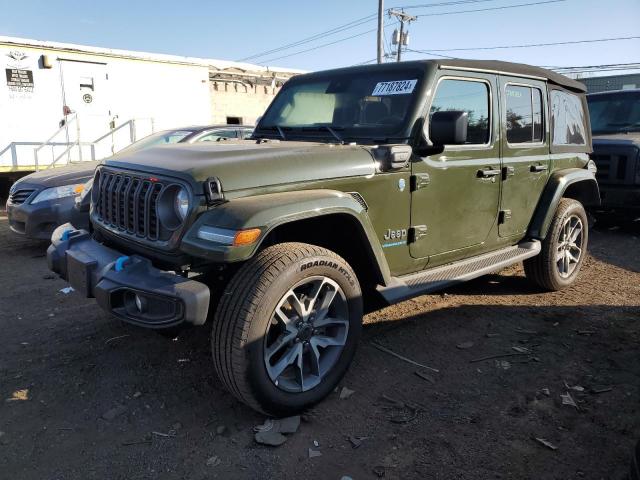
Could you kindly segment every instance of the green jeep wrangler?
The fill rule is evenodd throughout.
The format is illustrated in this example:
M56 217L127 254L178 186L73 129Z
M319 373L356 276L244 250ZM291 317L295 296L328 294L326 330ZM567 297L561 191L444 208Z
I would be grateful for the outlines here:
M365 311L451 286L524 260L526 276L545 290L557 290L574 284L586 254L589 227L583 206L600 204L599 193L590 156L591 136L583 85L553 72L525 65L488 61L436 60L354 67L297 76L286 83L262 117L252 139L213 145L173 145L110 158L96 169L91 196L92 233L65 224L55 231L47 255L49 266L83 295L96 298L102 308L128 323L163 330L185 324L202 325L211 317L213 361L218 377L237 398L257 410L274 415L288 415L318 402L335 388L354 356Z

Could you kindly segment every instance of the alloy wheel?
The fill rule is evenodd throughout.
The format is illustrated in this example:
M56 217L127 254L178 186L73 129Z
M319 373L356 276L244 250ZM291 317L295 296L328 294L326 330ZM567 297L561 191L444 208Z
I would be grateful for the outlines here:
M556 263L559 275L563 278L567 278L571 276L580 263L583 245L583 224L581 219L575 215L571 215L565 221L560 231L556 254Z
M313 276L303 280L287 291L277 304L266 332L264 347L264 362L269 377L278 388L288 392L305 392L317 386L336 364L346 343L349 329L349 312L345 294L336 282L326 276Z

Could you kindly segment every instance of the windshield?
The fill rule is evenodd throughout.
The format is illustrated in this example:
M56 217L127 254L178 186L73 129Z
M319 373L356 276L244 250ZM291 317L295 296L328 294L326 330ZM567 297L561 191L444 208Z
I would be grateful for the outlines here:
M180 141L195 132L192 130L167 130L152 134L134 143L120 152L121 153L133 153L150 147L176 143L180 142Z
M325 78L317 76L292 80L287 83L268 109L254 133L256 137L275 135L285 139L302 136L325 137L331 140L343 140L405 138L408 121L414 105L422 75L421 71L408 69L402 71L380 72L353 72L329 75Z
M640 131L640 92L635 91L631 92L620 92L612 94L598 95L589 95L587 97L592 129L593 134L614 133L620 133L632 131Z

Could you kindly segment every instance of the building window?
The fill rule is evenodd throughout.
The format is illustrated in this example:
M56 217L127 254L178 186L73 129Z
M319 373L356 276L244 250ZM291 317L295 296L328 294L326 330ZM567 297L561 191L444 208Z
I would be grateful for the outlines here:
M226 119L226 123L229 125L240 125L244 122L242 122L242 117L233 117L227 116Z

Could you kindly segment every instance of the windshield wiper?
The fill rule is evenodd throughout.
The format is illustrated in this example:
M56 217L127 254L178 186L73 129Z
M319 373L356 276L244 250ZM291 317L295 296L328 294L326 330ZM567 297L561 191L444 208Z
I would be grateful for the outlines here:
M344 143L344 141L342 137L331 127L326 125L323 125L318 127L320 129L324 128L325 129L334 136L334 137L338 142L343 143Z
M300 127L300 131L320 131L324 130L330 133L339 143L344 144L344 139L336 131L336 129L345 130L341 127L331 127L327 125L316 125L318 126L306 127Z
M282 128L278 125L274 125L276 126L266 126L260 127L259 131L260 130L272 131L276 131L282 139L286 141L287 139Z

